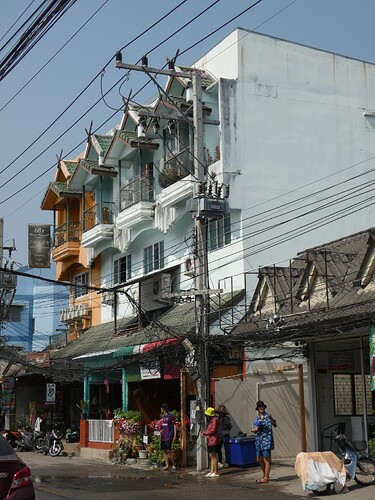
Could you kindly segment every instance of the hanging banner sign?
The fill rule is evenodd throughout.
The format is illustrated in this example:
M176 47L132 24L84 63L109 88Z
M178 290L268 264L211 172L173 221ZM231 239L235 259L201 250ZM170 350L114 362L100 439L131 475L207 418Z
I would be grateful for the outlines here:
M31 268L50 268L50 252L51 248L50 225L30 224L28 226L28 266Z
M375 391L375 327L373 324L370 329L369 338L369 349L370 357L369 355L370 363L370 387L371 391Z
M54 383L47 383L46 386L46 403L55 403L56 397L56 384Z

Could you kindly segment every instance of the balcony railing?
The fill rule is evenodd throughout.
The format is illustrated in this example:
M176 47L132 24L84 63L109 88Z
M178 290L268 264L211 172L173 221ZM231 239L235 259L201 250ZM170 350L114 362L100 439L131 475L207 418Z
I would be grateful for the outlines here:
M57 247L62 245L68 242L79 242L81 237L81 222L67 222L55 228L54 235L54 246Z
M98 203L83 212L83 232L87 231L100 224L113 224L114 220L114 202L101 202L103 203Z
M183 151L174 155L170 158L160 160L159 165L159 171L158 180L160 187L165 188L171 185L185 177L193 172L193 158L189 147Z
M120 211L124 210L137 203L142 201L149 202L154 202L154 178L149 176L146 177L137 177L130 180L128 184L121 188L120 193Z
M88 420L89 428L89 441L96 442L114 443L114 428L112 420L93 420Z

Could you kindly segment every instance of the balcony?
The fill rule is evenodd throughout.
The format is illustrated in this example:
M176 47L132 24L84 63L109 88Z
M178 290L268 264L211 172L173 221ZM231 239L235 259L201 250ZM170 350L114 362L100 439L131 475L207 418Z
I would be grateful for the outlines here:
M56 261L61 261L69 257L74 256L78 256L80 251L81 229L81 222L67 222L55 228L54 235L54 244L53 259Z
M190 151L190 148L188 148L183 151L175 155L168 159L162 160L159 163L159 169L158 182L160 186L164 189L182 179L188 175L193 173L193 157Z
M130 229L137 225L153 220L154 214L154 204L155 200L154 195L154 178L150 176L144 177L136 177L132 179L120 190L119 207L119 213L117 217L116 224L119 229Z
M83 212L83 223L82 246L85 247L94 247L104 239L111 239L113 235L114 211L114 202L103 202L96 204Z
M60 322L67 322L79 320L90 317L89 316L89 312L88 305L87 303L82 303L74 306L63 309L60 310Z

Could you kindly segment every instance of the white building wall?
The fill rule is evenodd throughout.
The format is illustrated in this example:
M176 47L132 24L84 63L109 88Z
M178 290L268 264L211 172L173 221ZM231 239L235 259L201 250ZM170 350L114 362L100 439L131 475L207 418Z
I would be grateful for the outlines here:
M373 226L374 206L367 200L368 207L347 217L322 226L325 221L317 222L318 229L313 231L306 225L325 215L333 214L353 204L370 198L369 193L303 218L297 216L310 209L312 201L323 200L324 193L296 202L299 198L365 172L372 168L375 149L375 133L374 118L364 116L365 110L375 110L375 66L364 62L239 29L200 60L197 65L202 65L217 77L231 79L220 83L220 107L222 160L224 172L224 180L232 185L229 202L231 208L243 208L244 253L248 258L247 264L252 268L286 259L294 255L297 251ZM333 193L372 179L368 174L342 186L338 185ZM280 212L289 212L277 219L266 210L280 205ZM303 234L288 233L299 228ZM286 240L283 244L274 246L281 238ZM259 231L271 224L272 230ZM297 203L291 207L285 205L292 201ZM238 44L233 44L237 35L239 40ZM299 208L291 213L291 208Z

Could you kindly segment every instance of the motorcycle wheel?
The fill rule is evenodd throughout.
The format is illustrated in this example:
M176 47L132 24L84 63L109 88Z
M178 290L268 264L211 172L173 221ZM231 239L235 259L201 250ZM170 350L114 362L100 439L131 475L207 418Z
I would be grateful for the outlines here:
M313 493L318 496L322 496L328 494L331 488L331 484L329 484L327 485L322 487L322 488L314 490L312 490Z
M365 486L375 483L375 461L371 458L366 457L358 458L354 480L360 485Z
M62 445L59 443L53 443L49 450L49 452L50 456L54 457L57 456L61 453L62 449Z
M19 452L23 451L25 448L25 444L23 440L21 439L16 442L16 451Z
M36 451L41 451L44 447L44 438L40 437L36 439L33 445L33 450Z

